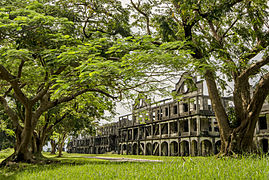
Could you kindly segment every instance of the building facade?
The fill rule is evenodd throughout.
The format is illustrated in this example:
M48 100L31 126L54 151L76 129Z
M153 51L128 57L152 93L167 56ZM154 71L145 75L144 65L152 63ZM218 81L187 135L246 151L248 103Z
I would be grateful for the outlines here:
M200 81L195 78L191 78L183 75L177 84L174 93L177 98L173 99L167 99L153 103L146 99L139 99L133 107L132 114L121 116L118 122L105 125L101 127L97 130L97 135L86 139L74 140L68 145L68 151L70 152L99 154L100 153L112 152L121 154L144 155L169 156L205 156L215 154L219 152L221 143L219 133L218 124L214 115L210 99L206 92L207 90L203 81ZM268 153L269 126L268 128L269 118L269 104L265 102L259 120L256 126L254 139L256 144L264 153ZM233 107L232 97L223 97L222 102L227 111L231 110Z

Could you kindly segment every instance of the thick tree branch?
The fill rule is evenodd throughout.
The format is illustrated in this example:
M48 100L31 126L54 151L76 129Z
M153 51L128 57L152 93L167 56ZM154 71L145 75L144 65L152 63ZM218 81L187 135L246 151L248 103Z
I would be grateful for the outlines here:
M222 36L219 35L216 30L214 26L212 21L210 20L208 20L208 23L211 31L213 35L213 36L218 43L221 48L224 49L225 49L223 45L225 42ZM236 67L236 65L234 61L232 59L228 53L226 53L227 58L225 60L226 63L234 65L232 66L235 67ZM233 76L234 80L236 79L239 73L238 70L235 70L231 71L231 73Z
M27 107L29 106L28 98L25 95L22 91L20 87L20 85L18 81L17 77L16 77L9 73L7 69L4 66L0 64L0 79L2 79L10 83L10 84L14 90L15 93L18 98L21 102L21 103Z
M230 11L232 7L238 3L242 2L244 0L231 0L229 1L228 1L221 3L213 9L208 12L204 13L201 13L200 11L200 16L204 18L214 18L215 16L215 14L223 14L219 12L221 11L224 12L228 12L229 9Z
M33 115L34 123L34 128L37 122L37 121L42 114L49 109L58 105L62 103L68 102L74 99L78 96L83 94L87 92L97 92L102 94L113 99L117 98L102 90L98 89L86 89L79 91L69 96L66 96L56 100L52 101L48 100L51 99L48 97L50 97L49 93L47 93L43 96L41 100L41 104L38 108Z
M208 23L214 38L221 44L222 44L222 40L220 36L218 34L211 20L208 20Z
M261 78L258 84L254 93L253 92L253 97L251 98L251 102L249 103L248 110L250 112L250 116L253 115L259 115L261 109L263 105L264 101L268 95L269 93L269 73L268 73L261 77Z
M253 58L259 53L263 50L269 45L269 41L263 40L259 41L258 41L256 45L249 53L243 54L240 58L244 60L245 62L249 62L247 61ZM269 33L268 34L269 36Z
M5 111L11 119L13 123L14 128L15 127L18 127L19 126L19 122L17 114L11 109L6 100L4 97L0 96L0 102L3 106Z
M140 0L138 5L136 5L132 0L130 1L133 7L141 14L146 18L146 23L147 31L148 35L151 35L150 26L150 22L149 15L148 15L139 8L140 2Z
M234 88L233 96L235 107L236 118L239 123L240 123L247 118L248 115L246 114L247 110L247 106L249 105L250 101L250 85L248 81L248 78L244 79L242 79L236 78Z
M92 34L88 35L87 36L86 30L87 24L90 18L91 17L87 17L87 18L84 24L83 29L83 33L86 38L90 38Z
M11 91L13 88L11 87L5 92L3 97L5 98Z
M239 77L241 79L247 78L248 77L252 75L254 75L258 73L261 67L269 63L269 56L267 56L261 60L256 62L256 63L253 64L244 71L243 71Z
M19 67L18 72L17 78L20 79L22 74L22 70L25 62L26 61L22 60Z
M39 91L39 92L35 97L30 100L33 105L35 103L42 98L48 91L51 84L52 83L47 83L43 88L43 89Z
M50 132L52 129L54 127L58 124L64 120L69 113L70 112L66 112L62 117L56 120L53 124L48 127L47 132Z

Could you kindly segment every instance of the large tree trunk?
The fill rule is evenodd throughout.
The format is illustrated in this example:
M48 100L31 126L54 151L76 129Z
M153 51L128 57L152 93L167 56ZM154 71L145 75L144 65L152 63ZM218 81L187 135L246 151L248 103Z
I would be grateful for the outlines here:
M43 135L38 134L40 135L38 135L35 131L34 134L32 144L32 151L35 157L39 157L44 158L43 154L42 156L43 147L45 143L46 137L47 136L43 134Z
M28 107L26 110L25 117L25 121L24 125L25 125L23 130L22 133L22 141L19 147L15 153L17 154L17 159L14 161L18 162L22 161L23 162L31 162L32 160L32 153L30 150L31 141L33 133L34 127L32 127L32 113L31 108L33 107Z
M238 127L234 129L230 136L230 137L227 142L226 140L225 143L229 145L225 148L223 152L220 152L224 155L243 154L245 154L257 152L257 149L253 142L254 133L255 127L257 121L255 120L247 120L247 123L242 124Z
M32 135L30 130L24 129L22 133L18 132L16 132L16 136L19 137L20 137L21 141L16 141L16 145L14 147L14 153L3 161L1 162L0 166L4 166L8 164L10 162L28 162L26 163L34 162L33 155L30 149L31 141L31 139Z
M59 149L59 152L58 157L61 157L63 155L62 152L64 146L64 142L66 138L66 133L64 133L62 137L62 138L59 139L59 147L58 145Z
M32 108L27 108L29 109L26 109L24 124L24 128L23 129L18 125L16 132L16 138L17 136L16 142L16 146L14 147L14 151L15 150L13 154L3 161L2 160L1 166L3 166L7 164L7 163L11 161L14 162L25 162L29 163L31 162L35 162L35 160L32 153L31 148L35 148L33 147L32 146L32 140L34 127L32 125L32 114L31 110L27 110Z
M236 120L239 126L235 127L231 127L227 114L223 105L221 102L221 98L215 81L215 77L212 71L208 70L205 75L207 85L210 98L212 102L214 112L217 119L220 130L221 144L221 150L220 154L225 155L239 154L252 153L257 151L256 147L253 142L254 133L255 129L264 101L268 94L269 90L269 73L260 80L251 98L250 93L248 79L243 76L236 77L235 80L234 100L235 104Z
M205 74L205 78L207 85L210 98L212 102L213 109L217 120L220 132L221 142L221 152L225 152L227 148L228 150L229 145L229 141L232 131L232 130L229 125L228 117L224 107L223 107L217 86L216 84L214 75L212 71L208 70Z
M56 144L55 140L52 140L50 141L51 145L51 154L56 154Z

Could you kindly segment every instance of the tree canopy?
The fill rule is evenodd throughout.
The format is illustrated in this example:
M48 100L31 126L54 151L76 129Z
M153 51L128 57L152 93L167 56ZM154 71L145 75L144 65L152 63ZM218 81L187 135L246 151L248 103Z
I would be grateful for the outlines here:
M218 121L222 143L222 154L229 154L233 152L252 151L252 142L255 125L264 102L269 90L268 55L269 29L268 20L268 5L266 0L229 0L219 1L197 0L186 1L182 0L169 0L131 1L127 8L122 7L120 1L104 0L71 0L61 0L57 1L47 0L5 0L0 2L0 102L12 123L16 137L15 153L1 164L5 164L8 160L33 162L38 159L34 150L35 134L44 123L46 118L53 108L58 108L83 95L83 101L89 102L88 107L99 111L95 111L95 115L105 110L112 110L113 100L120 99L133 96L134 90L139 93L146 93L156 89L166 89L160 82L182 71L188 71L202 75L207 84L214 111ZM228 81L234 86L230 90L234 98L234 103L236 127L230 125L227 113L221 102L221 97L223 90L227 93Z
M0 74L1 92L0 101L6 113L12 121L16 137L15 153L6 160L31 162L35 161L34 150L34 144L29 150L29 145L33 142L34 132L41 119L40 118L43 114L52 108L64 103L68 102L83 94L88 97L84 100L95 102L101 99L102 103L94 103L95 107L101 106L106 102L107 108L116 93L113 88L116 82L121 76L119 70L124 68L119 60L108 57L105 53L110 46L113 36L123 32L110 28L119 28L119 24L107 28L112 32L101 32L95 29L87 35L89 27L87 21L81 11L83 7L90 11L95 6L100 10L99 15L105 13L101 7L107 6L111 7L111 11L121 11L120 6L117 10L112 1L104 1L103 4L85 4L75 3L72 10L64 11L62 9L70 8L70 1L58 1L57 3L50 1L1 1L0 38L1 45L0 50L1 55L0 62ZM109 20L106 25L113 24L112 18L120 18L115 12L103 18L100 22L96 22L96 26L103 21ZM89 78L82 79L83 73L87 73ZM90 64L85 67L85 64Z
M158 38L163 42L171 42L184 41L187 43L182 48L188 49L192 51L191 57L187 59L189 71L198 73L204 77L208 88L214 111L218 121L222 143L221 154L227 154L249 152L253 152L253 143L252 143L255 126L261 109L269 90L269 80L268 65L269 61L268 52L269 35L268 14L268 1L260 0L206 1L197 0L189 1L178 0L140 1L132 2L132 7L136 12L135 17L143 17L145 18L136 19L145 25L144 31L149 33L149 29L153 32L154 36ZM237 126L233 127L229 122L227 113L221 101L221 97L223 90L233 96L236 121Z
M147 48L151 46L150 38L134 37L125 37L130 35L128 19L128 10L122 7L120 3L116 1L51 1L47 0L33 1L17 1L1 1L0 18L0 86L0 103L11 120L16 136L15 153L1 164L11 161L20 161L33 162L38 161L47 131L44 131L50 123L46 117L50 110L69 102L83 95L83 101L89 101L88 112L92 109L98 109L92 117L99 118L104 110L112 111L113 100L117 98L121 99L125 96L132 95L129 91L136 88L141 90L145 89L149 92L153 87L150 82L154 84L161 82L154 76L160 76L159 71L154 75L153 69L148 65L161 64L151 59L152 64L132 57L139 53L139 49Z

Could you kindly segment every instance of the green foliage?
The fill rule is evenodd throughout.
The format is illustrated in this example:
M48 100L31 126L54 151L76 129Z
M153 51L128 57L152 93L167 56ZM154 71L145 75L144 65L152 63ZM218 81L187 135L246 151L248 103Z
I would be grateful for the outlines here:
M14 146L15 138L15 133L11 127L11 122L7 115L4 113L2 108L0 105L0 150L3 149L9 148Z
M14 147L15 140L14 133L12 130L8 129L4 130L6 131L1 131L0 129L0 150Z
M268 20L268 3L259 0L248 2L242 1L236 2L226 1L217 1L219 2L205 0L201 1L195 0L190 1L176 0L160 0L156 1L137 1L136 6L150 18L150 28L154 37L162 42L187 42L182 48L193 51L194 56L199 58L190 58L186 59L185 69L194 70L200 74L203 75L207 69L211 69L215 72L222 74L222 76L216 76L218 85L223 89L227 90L227 79L229 82L233 81L233 74L237 72L242 72L253 64L251 58L259 54L266 58L266 49L269 40L268 31L268 25L265 24ZM136 20L134 25L144 24L142 34L146 34L145 19L141 18L143 14L138 12L134 7L130 7L134 12L134 16ZM148 7L147 10L143 7ZM188 67L186 65L188 61Z
M105 111L113 111L113 100L122 87L116 82L122 83L122 75L121 70L125 68L120 59L115 59L106 53L116 39L130 35L128 13L118 1L103 0L99 1L64 0L58 1L45 0L35 1L30 0L24 1L17 0L13 1L0 1L0 63L1 67L0 78L0 94L2 102L10 111L9 115L13 121L13 125L20 126L22 130L26 125L26 110L31 110L31 127L39 137L45 137L44 129L50 131L52 127L60 133L70 133L76 134L84 130L92 133L97 121L103 117ZM63 121L59 122L61 117L65 117ZM7 128L4 128L8 132L13 132Z
M237 119L236 120L236 115L234 107L228 107L227 113L229 122L231 127L234 127L235 128L239 126L240 125Z

